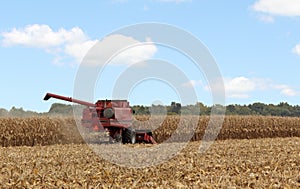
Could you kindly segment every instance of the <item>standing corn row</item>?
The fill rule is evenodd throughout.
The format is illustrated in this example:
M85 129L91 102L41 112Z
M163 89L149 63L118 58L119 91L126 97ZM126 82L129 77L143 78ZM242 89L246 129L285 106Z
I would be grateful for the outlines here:
M0 146L19 146L24 145L28 146L41 145L79 143L84 143L73 118L58 118L36 117L29 118L0 118ZM217 140L234 139L272 138L277 137L300 137L300 118L294 117L249 116L248 116L226 116L219 134ZM158 142L163 142L175 134L177 141L183 141L191 134L191 141L197 141L201 140L205 132L209 133L213 133L213 130L206 130L209 120L209 116L179 116L174 115L170 116L155 116L151 117L147 116L137 116L133 124L134 129L143 129L152 130L154 138ZM192 124L197 124L197 128L192 136L193 131L190 129ZM182 123L181 128L178 128L179 123Z
M74 142L74 136L80 137L73 119L69 118L57 118L35 117L28 118L0 118L0 146L20 146L25 145L27 146L42 145L61 144ZM75 142L79 143L80 139Z
M217 138L218 140L233 139L244 139L263 138L286 137L300 137L300 118L294 117L284 117L262 116L226 116L219 134ZM155 139L159 142L165 141L167 139L173 134L180 133L184 140L186 135L194 131L186 130L176 130L179 124L180 120L185 124L193 124L197 123L197 127L191 140L196 141L201 140L205 132L209 133L213 133L215 131L206 131L209 121L209 116L194 116L190 117L186 116L173 116L167 116L160 124L154 123L155 118L149 119L149 117L143 116L137 117L138 121L134 122L134 128L144 128L145 124L150 129L154 129L153 133ZM188 127L182 127L187 129L192 128L187 126Z

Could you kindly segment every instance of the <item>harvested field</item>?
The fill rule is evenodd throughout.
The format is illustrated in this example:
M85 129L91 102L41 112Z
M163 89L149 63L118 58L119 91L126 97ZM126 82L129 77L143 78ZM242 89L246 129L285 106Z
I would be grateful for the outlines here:
M60 144L82 144L84 143L73 118L56 118L34 117L32 118L0 118L0 146L20 146L24 145L28 146ZM218 136L217 140L236 139L272 138L277 137L300 137L300 118L294 117L274 117L252 116L226 116L221 130ZM137 129L152 129L154 137L158 142L162 142L169 138L175 131L180 120L187 126L193 123L197 123L198 126L191 138L192 141L198 141L202 139L209 120L209 116L201 116L200 119L196 116L167 116L164 120L164 117L156 116L150 119L145 116L138 116L136 121L133 122L133 127ZM183 137L191 133L191 131L188 127L184 128L180 132ZM179 137L176 142L180 142L180 135Z
M206 153L202 154L198 153L200 142L192 142L174 158L159 165L147 168L139 169L133 169L122 167L109 163L93 153L87 145L83 144L55 145L26 147L28 146L16 147L0 147L0 165L1 169L0 178L0 188L300 188L300 137L291 137L289 138L281 138L230 140L222 140L216 141ZM143 148L144 144L136 144Z

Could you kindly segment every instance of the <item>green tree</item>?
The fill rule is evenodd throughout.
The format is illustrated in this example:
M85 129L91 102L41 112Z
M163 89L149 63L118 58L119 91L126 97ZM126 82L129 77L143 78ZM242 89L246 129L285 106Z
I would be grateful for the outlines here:
M8 116L8 112L9 113L6 109L2 108L0 108L0 117L4 117Z
M72 105L68 105L59 103L53 103L50 108L48 112L50 114L56 114L67 115L71 115L73 114L73 110Z
M181 104L180 103L172 102L171 101L171 105L168 109L168 113L180 114L181 112Z
M146 107L142 105L135 105L132 107L134 114L139 115L146 115L150 114L149 107Z
M9 116L16 117L24 117L25 115L25 110L24 112L23 108L16 108L14 105L9 112Z
M266 115L266 108L264 107L268 106L262 103L256 102L258 103L253 103L253 104L248 106L255 114L260 115Z

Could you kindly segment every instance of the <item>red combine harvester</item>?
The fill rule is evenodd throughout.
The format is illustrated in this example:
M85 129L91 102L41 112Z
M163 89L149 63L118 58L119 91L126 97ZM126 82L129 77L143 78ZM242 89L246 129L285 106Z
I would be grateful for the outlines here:
M156 142L152 136L152 132L149 130L136 130L131 127L132 121L132 111L127 100L98 100L95 104L68 97L47 93L44 98L45 101L51 98L54 98L79 104L86 106L82 113L81 125L86 128L87 128L92 132L96 132L107 131L109 134L111 142L116 142L129 143L133 144L137 142L142 142L151 143L155 144Z

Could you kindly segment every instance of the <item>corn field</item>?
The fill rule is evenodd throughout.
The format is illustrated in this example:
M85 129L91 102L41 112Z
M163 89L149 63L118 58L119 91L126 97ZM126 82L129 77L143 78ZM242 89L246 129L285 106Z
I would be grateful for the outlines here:
M57 118L47 117L15 118L0 118L0 125L0 184L0 188L300 188L300 118L265 117L251 116L226 116L217 140L205 153L199 153L199 147L210 117L194 117L180 116L154 117L138 116L133 123L133 127L137 129L152 129L154 138L160 143L175 133L180 119L183 124L183 130L179 133L183 135L191 132L186 126L197 122L197 127L192 137L193 142L188 143L186 147L173 158L160 164L144 168L134 168L120 167L98 156L83 140L78 130L74 119L61 117ZM125 147L134 148L142 148L151 147L153 144L126 144ZM115 156L108 144L103 144L104 146L102 153ZM166 143L171 148L175 146L170 143Z
M41 145L64 144L72 144L70 143L81 144L84 142L78 130L74 119L70 117L65 118L32 117L28 118L0 118L0 146L30 146ZM253 116L226 116L219 134L216 140L237 139L273 138L276 137L300 137L300 118L292 117L275 117ZM152 118L145 116L138 116L133 123L133 127L136 129L149 129L153 131L153 136L157 142L162 142L169 138L173 133L182 135L182 138L192 132L188 126L190 124L198 124L195 130L192 134L191 141L198 141L202 139L209 121L209 116L203 116L199 117L195 116L172 116L162 117L156 116ZM182 130L176 131L180 121L180 119L183 124ZM180 136L177 138L180 143Z
M0 142L1 146L24 146L47 145L59 144L76 143L82 143L83 141L78 131L75 123L72 118L58 118L36 117L30 117L28 118L0 118Z
M248 139L263 138L286 137L300 137L300 118L290 117L275 117L267 116L269 117L261 116L226 116L222 125L219 135L217 136L217 140L236 139ZM182 121L185 125L197 123L197 127L191 141L197 141L201 140L204 134L209 122L209 116L201 116L200 118L196 116L189 117L187 116L168 116L157 129L152 127L156 125L150 121L138 122L139 124L135 125L138 129L142 123L142 127L155 129L154 131L154 135L157 141L161 142L170 137L174 132L179 124L180 119L184 121ZM184 130L179 132L182 134L188 134L191 130ZM147 120L147 117L137 118L143 120ZM152 122L155 122L155 118L154 120Z

